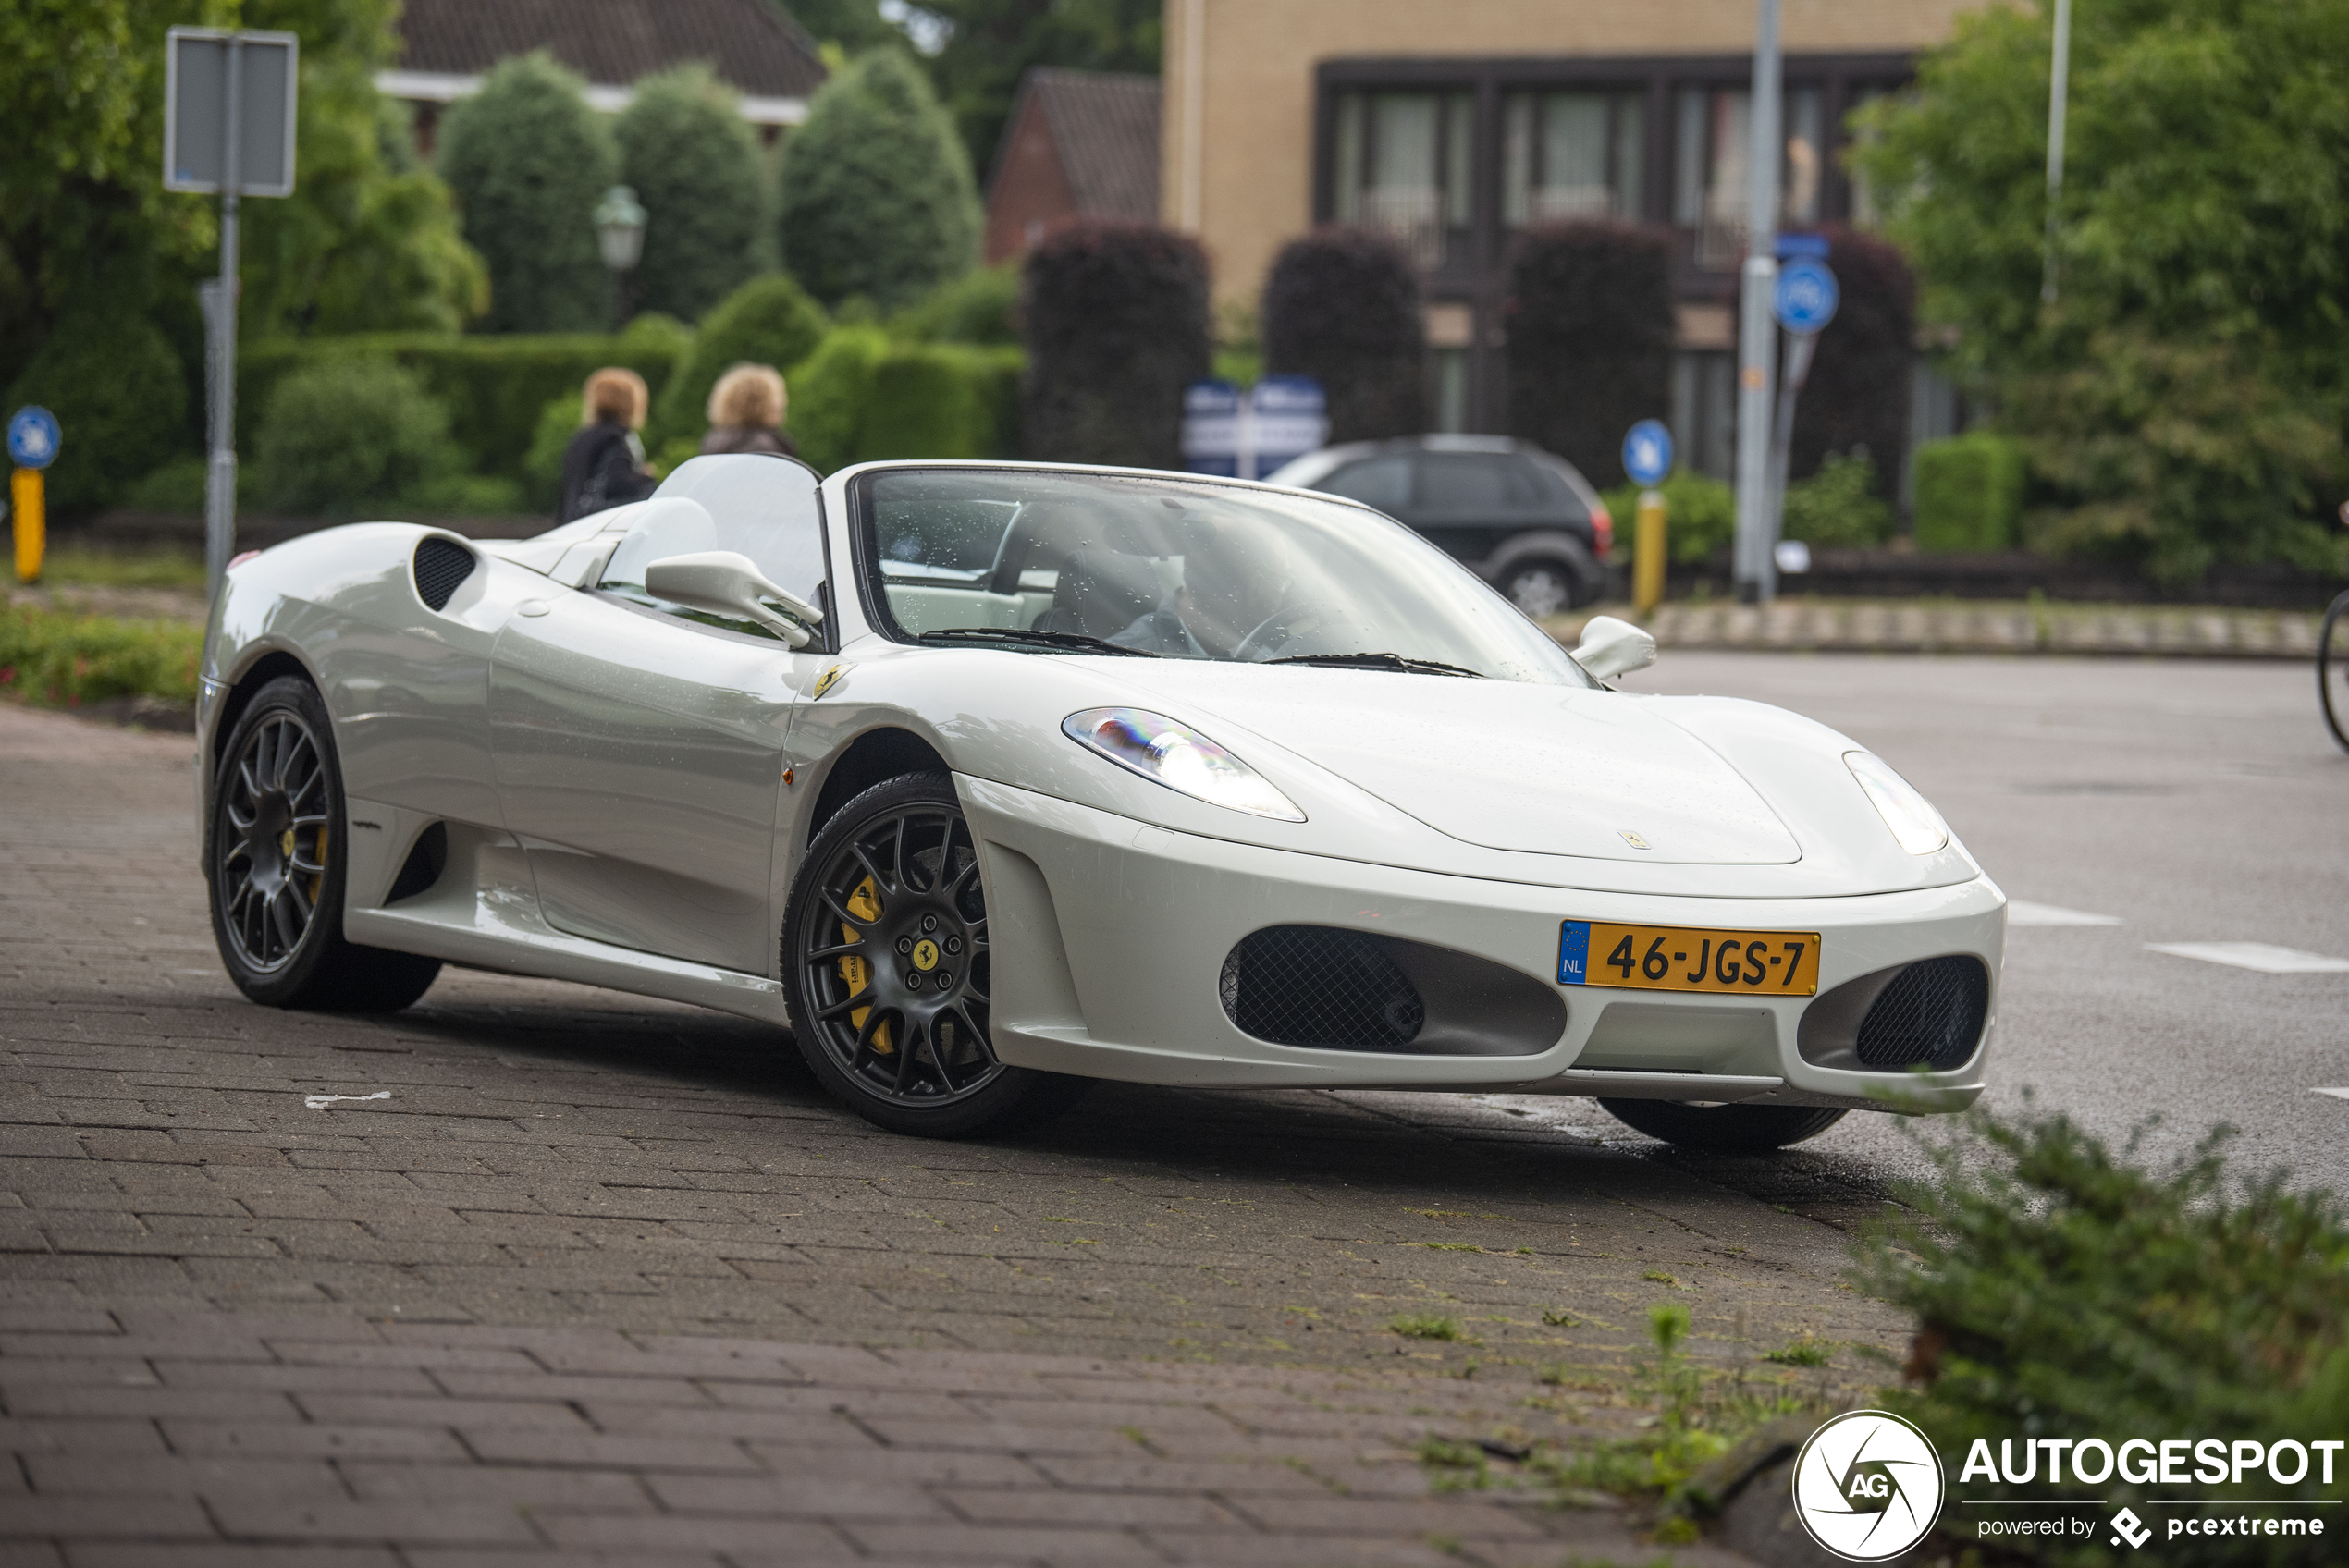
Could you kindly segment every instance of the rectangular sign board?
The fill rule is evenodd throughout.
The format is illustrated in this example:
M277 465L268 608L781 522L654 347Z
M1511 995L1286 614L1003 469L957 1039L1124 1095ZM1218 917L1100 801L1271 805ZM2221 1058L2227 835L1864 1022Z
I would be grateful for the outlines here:
M298 40L294 33L178 27L168 29L164 185L168 191L211 193L232 188L243 195L282 197L293 193L295 178L295 121ZM229 171L229 103L232 77L239 113L234 141L238 169Z

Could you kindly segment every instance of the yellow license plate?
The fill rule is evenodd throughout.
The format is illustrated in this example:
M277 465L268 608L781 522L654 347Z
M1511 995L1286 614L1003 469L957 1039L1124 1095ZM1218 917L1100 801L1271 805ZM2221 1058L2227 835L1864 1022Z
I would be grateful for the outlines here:
M1728 930L1567 921L1562 925L1558 975L1559 984L1686 992L1809 996L1816 993L1821 939L1816 933Z

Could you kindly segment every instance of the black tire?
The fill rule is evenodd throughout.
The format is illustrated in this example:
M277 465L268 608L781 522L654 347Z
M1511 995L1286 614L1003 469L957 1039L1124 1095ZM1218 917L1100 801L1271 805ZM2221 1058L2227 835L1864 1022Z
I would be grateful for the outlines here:
M783 980L796 1042L810 1068L834 1096L870 1122L893 1133L946 1139L1000 1133L1041 1122L1068 1109L1090 1085L1088 1080L1007 1066L995 1060L989 1033L990 973L985 906L975 846L949 777L920 773L883 782L850 800L818 831L795 877L781 936Z
M1796 1106L1692 1105L1665 1100L1602 1097L1598 1103L1613 1116L1640 1132L1693 1151L1727 1154L1765 1153L1812 1138L1843 1119L1846 1109Z
M2321 624L2318 659L2318 680L2321 710L2333 738L2342 748L2349 751L2349 592L2333 600Z
M348 816L330 720L316 689L299 676L274 679L255 694L228 737L213 789L204 857L212 924L225 968L240 991L258 1004L281 1008L349 1012L387 1012L405 1008L425 993L440 969L439 960L353 945L343 940L341 921L348 871Z

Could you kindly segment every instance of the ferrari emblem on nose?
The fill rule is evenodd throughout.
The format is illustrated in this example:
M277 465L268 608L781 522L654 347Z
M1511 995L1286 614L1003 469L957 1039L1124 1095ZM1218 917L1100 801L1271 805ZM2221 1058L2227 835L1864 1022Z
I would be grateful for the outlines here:
M912 962L918 970L926 973L934 969L939 962L941 954L939 946L934 940L924 938L916 943L911 955Z
M1630 847L1643 851L1652 849L1652 845L1640 833L1630 830L1618 830L1620 836Z

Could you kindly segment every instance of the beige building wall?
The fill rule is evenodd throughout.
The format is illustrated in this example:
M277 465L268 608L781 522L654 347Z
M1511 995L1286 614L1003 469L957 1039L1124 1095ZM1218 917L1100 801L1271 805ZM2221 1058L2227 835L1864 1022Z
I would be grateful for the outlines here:
M1278 246L1311 227L1314 67L1331 57L1408 56L1716 55L1752 51L1755 0L1164 0L1161 221L1202 239L1213 261L1218 296L1253 300ZM1948 38L1956 16L1983 0L1785 0L1781 32L1788 54L1914 51Z

